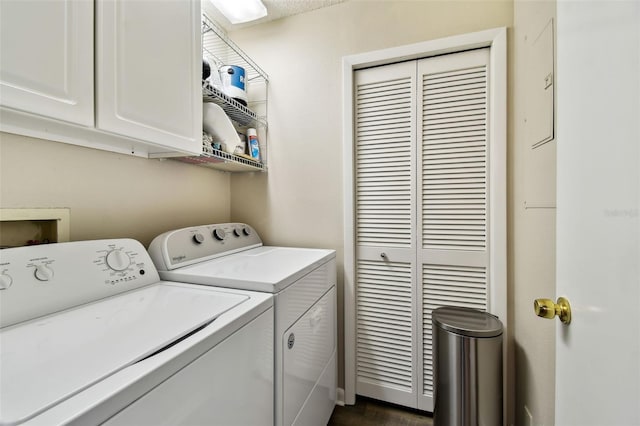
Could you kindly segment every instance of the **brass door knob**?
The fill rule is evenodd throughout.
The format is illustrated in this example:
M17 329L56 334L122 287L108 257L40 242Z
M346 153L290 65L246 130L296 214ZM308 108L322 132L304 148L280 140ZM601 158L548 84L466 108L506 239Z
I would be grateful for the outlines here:
M543 318L552 319L557 315L563 324L570 324L571 320L571 308L568 300L563 297L558 297L556 304L550 299L541 298L534 301L534 311L536 315Z

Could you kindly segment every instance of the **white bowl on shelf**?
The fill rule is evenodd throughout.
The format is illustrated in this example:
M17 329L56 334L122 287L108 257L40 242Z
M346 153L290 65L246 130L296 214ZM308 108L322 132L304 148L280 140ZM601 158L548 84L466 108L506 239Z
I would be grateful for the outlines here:
M241 145L241 141L231 121L222 108L214 103L209 103L205 102L203 105L203 130L212 136L215 141L220 143L224 151L231 154L235 151L236 146Z

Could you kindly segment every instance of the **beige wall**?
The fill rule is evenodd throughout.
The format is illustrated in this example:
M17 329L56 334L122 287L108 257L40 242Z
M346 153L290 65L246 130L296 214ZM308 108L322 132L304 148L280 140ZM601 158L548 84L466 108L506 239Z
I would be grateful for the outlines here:
M511 260L509 273L512 291L510 308L514 322L514 334L516 399L515 412L517 425L553 425L555 411L555 321L542 320L533 314L533 299L538 298L555 298L555 225L556 141L551 141L535 149L531 147L534 130L530 118L534 110L540 111L544 106L532 102L531 91L543 88L542 81L532 81L529 70L533 61L537 60L532 51L532 44L549 21L555 17L555 1L538 1L516 0L514 7L514 74L513 135L510 157L511 165L510 181L512 185L510 241ZM525 407L531 415L532 422L525 411Z
M174 228L229 220L230 214L229 200L230 184L228 174L170 160L152 160L4 133L0 133L0 204L1 208L70 207L70 240L128 237L136 239L147 245L155 235Z

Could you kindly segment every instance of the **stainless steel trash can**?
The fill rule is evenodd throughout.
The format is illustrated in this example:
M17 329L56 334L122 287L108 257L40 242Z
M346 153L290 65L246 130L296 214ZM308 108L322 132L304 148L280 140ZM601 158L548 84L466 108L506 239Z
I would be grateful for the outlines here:
M443 307L432 310L432 319L434 342L434 426L499 426L503 424L502 342L503 326L500 320L491 314L473 309L457 307Z

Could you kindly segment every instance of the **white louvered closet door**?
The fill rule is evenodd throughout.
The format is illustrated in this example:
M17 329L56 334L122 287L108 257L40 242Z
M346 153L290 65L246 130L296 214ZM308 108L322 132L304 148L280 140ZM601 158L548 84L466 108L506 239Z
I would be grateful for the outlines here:
M488 146L488 78L489 48L470 51L425 59L418 61L418 156L420 164L418 168L418 215L420 219L418 261L418 284L421 302L419 331L421 344L418 349L422 367L419 382L418 409L433 411L433 380L431 311L442 306L457 306L488 310L487 298L488 268Z
M487 310L488 257L487 252L488 177L487 90L489 49L482 49L357 71L355 75L355 124L356 334L356 394L433 412L433 377L431 311L440 306L464 306Z
M414 313L417 307L416 276L416 189L415 185L416 119L416 62L404 63L358 71L355 76L355 151L356 276L356 393L407 406L415 406L417 383L415 374L417 358L416 341L417 318Z

